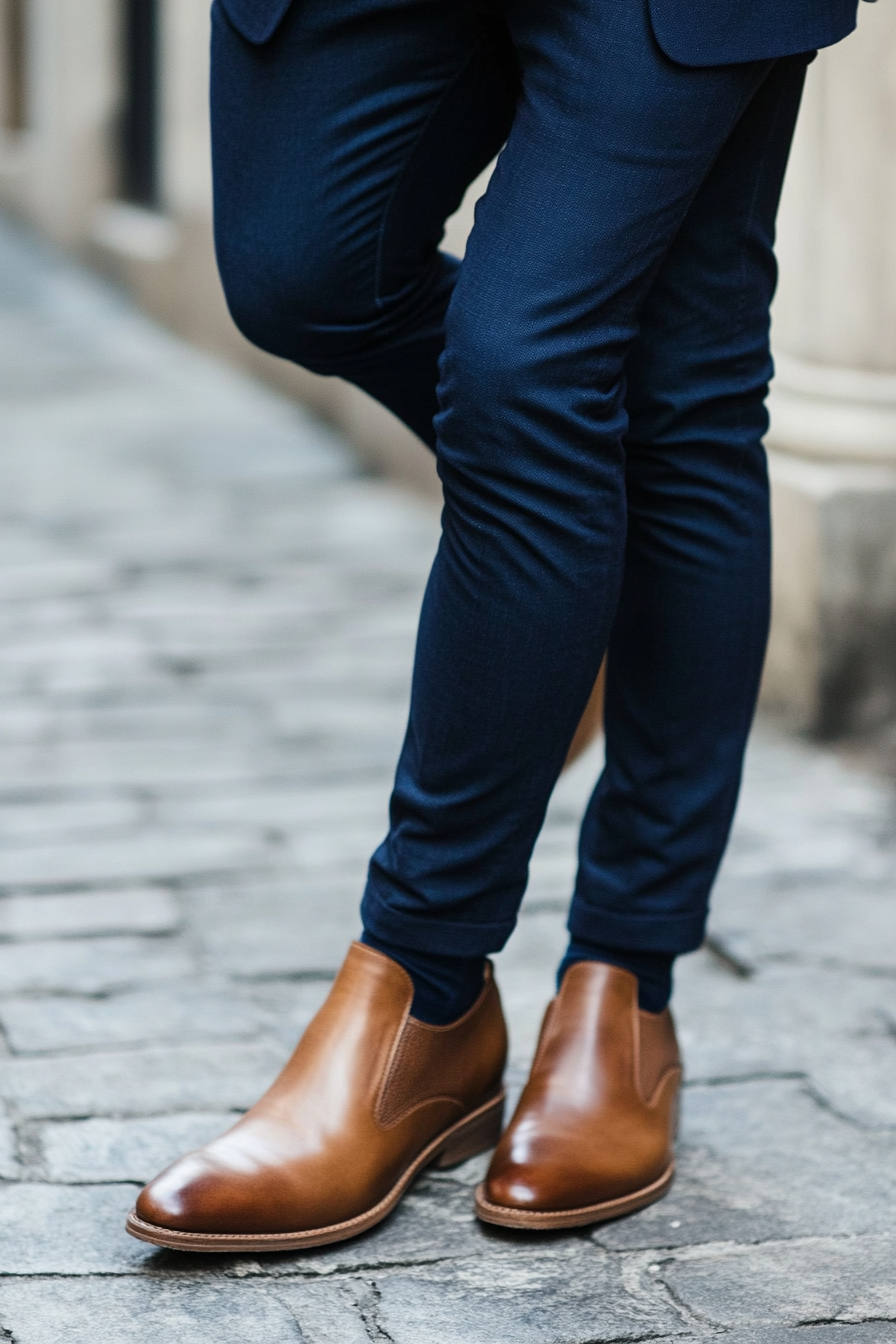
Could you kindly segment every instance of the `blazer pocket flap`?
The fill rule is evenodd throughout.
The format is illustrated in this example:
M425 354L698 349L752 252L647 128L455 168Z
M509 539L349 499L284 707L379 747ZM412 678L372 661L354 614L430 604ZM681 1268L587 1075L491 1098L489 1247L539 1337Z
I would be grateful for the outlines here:
M293 0L218 0L230 21L245 39L254 44L262 44L270 39L285 16Z

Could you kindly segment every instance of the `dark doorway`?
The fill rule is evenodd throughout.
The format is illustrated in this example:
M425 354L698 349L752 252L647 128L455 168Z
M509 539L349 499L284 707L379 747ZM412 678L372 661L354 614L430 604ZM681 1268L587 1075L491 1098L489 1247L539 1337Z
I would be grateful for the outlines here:
M123 199L150 208L157 208L159 201L158 142L159 117L158 112L159 93L158 86L159 0L121 0L123 95L120 131L120 194Z
M25 0L2 0L0 11L2 18L2 49L3 63L2 80L3 96L2 123L5 130L15 132L25 130L27 125L26 27Z

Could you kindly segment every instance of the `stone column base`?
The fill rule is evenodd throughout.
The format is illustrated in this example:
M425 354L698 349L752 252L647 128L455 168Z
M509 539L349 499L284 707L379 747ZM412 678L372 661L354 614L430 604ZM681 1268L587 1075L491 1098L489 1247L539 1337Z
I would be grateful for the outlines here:
M773 511L773 621L762 692L763 703L788 712L800 726L824 737L865 730L896 717L896 379L886 375L825 368L782 357L770 402L772 428L769 437Z

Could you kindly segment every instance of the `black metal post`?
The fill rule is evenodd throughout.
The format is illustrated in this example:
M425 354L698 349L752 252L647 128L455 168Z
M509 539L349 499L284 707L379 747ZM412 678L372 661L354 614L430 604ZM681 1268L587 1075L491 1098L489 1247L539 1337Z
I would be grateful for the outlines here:
M26 28L25 0L3 0L2 8L3 30L3 51L4 65L2 122L6 130L16 132L27 129Z
M158 157L158 36L158 0L122 0L123 76L124 93L121 118L120 155L120 194L125 200L151 208L159 204Z

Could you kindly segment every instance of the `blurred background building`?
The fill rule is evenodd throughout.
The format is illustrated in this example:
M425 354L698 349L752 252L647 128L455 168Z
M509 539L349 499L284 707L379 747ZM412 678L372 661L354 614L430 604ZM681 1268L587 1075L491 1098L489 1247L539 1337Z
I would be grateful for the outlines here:
M796 724L824 735L873 729L896 718L896 7L885 3L861 6L859 32L813 64L783 202L780 226L781 285L775 308L776 379L769 440L774 488L775 613L764 686L765 703L788 712ZM427 451L381 407L337 380L322 380L251 348L232 326L217 279L212 246L207 89L208 0L0 0L0 204L121 281L147 310L186 337L243 365L339 423L369 463L435 495L438 483ZM482 179L448 227L447 247L461 251Z

